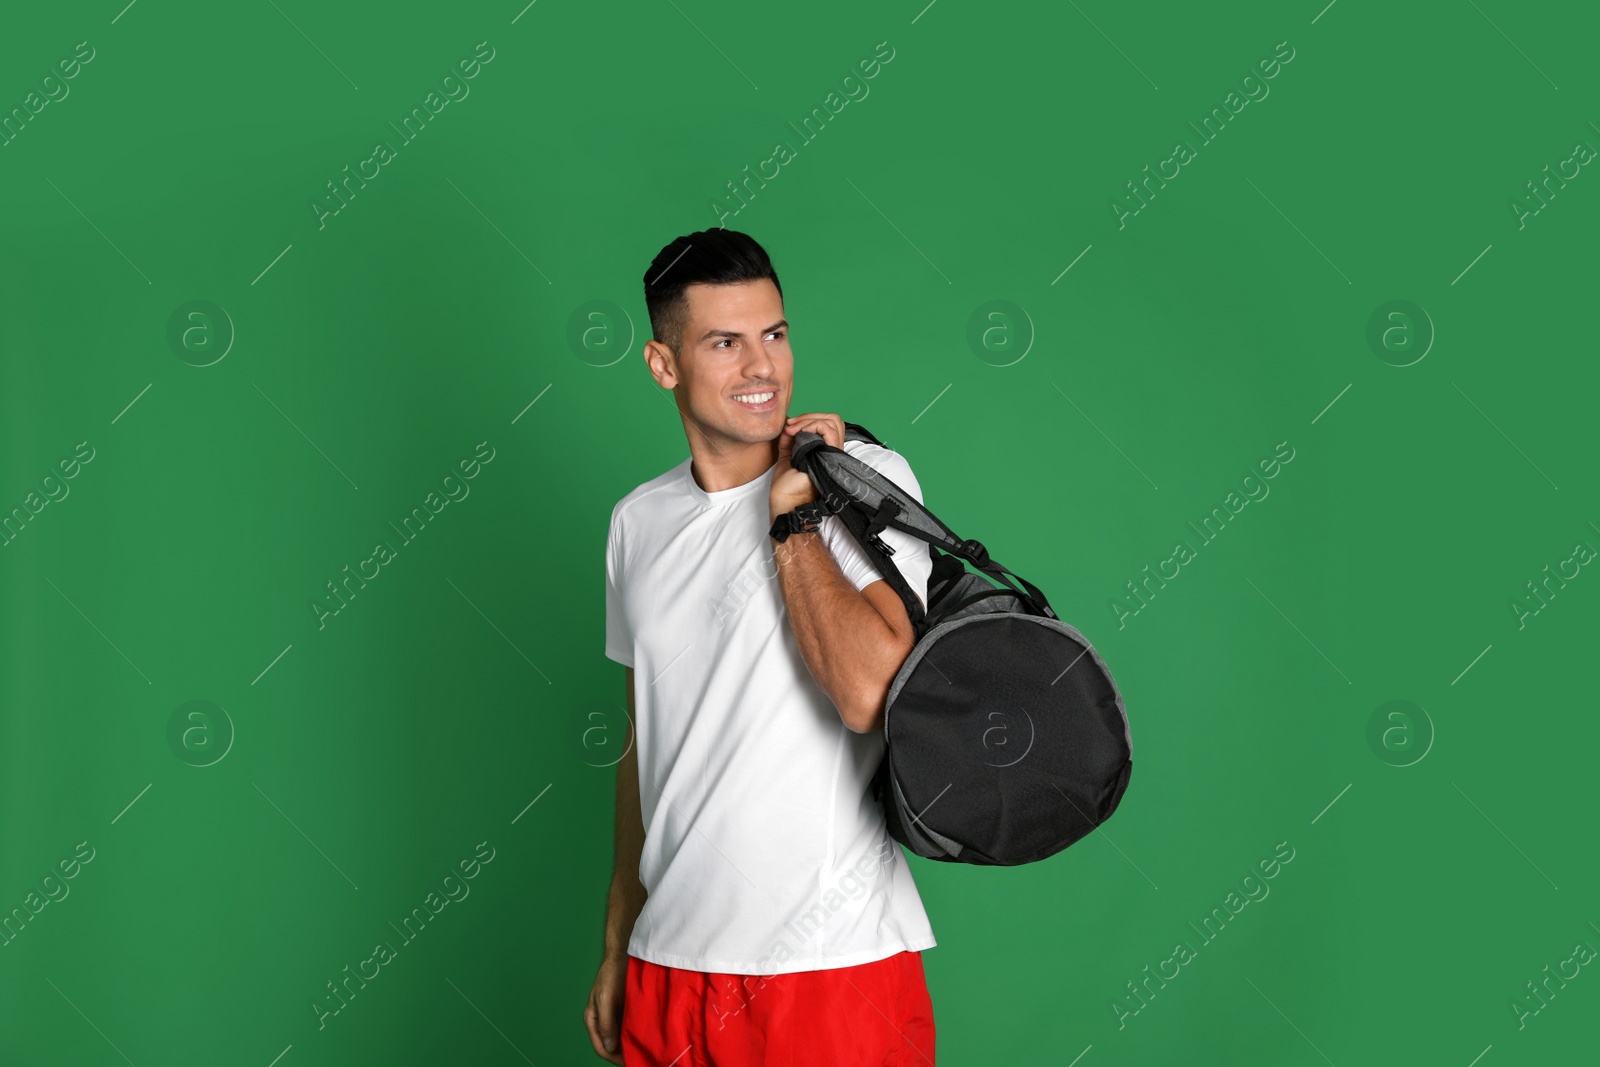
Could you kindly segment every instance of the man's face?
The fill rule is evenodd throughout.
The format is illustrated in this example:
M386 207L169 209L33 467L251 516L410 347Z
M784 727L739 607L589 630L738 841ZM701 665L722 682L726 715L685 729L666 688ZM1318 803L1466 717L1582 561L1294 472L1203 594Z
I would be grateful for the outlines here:
M676 362L684 412L711 438L743 443L774 441L783 431L792 389L793 361L780 293L769 279L728 285L693 284L687 287L688 315Z

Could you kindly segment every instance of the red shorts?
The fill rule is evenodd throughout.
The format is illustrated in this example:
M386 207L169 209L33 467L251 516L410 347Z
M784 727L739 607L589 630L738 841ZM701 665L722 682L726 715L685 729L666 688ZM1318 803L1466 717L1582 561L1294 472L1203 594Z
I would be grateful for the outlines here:
M935 1023L920 952L902 951L883 959L855 966L769 975L710 973L667 967L629 956L620 1044L626 1067L934 1067Z

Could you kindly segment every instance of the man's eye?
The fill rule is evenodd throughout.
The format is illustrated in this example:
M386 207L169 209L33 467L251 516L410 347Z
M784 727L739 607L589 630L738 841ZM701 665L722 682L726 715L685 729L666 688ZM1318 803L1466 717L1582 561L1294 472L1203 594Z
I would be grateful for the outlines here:
M782 340L786 335L781 331L775 331L768 336L775 340Z

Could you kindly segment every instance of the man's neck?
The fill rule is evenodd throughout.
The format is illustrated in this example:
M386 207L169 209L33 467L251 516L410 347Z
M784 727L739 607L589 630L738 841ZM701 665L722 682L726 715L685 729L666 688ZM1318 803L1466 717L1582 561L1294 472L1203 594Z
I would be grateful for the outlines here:
M701 489L707 492L718 492L744 485L763 475L775 465L779 452L779 440L750 443L714 442L697 431L690 438L691 458L691 474Z

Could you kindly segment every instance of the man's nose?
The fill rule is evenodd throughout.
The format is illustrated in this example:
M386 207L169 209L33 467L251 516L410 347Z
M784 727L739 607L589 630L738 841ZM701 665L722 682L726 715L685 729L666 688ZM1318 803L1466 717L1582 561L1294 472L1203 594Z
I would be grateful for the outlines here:
M745 369L747 376L769 381L775 381L776 364L763 344L748 347L749 354Z

